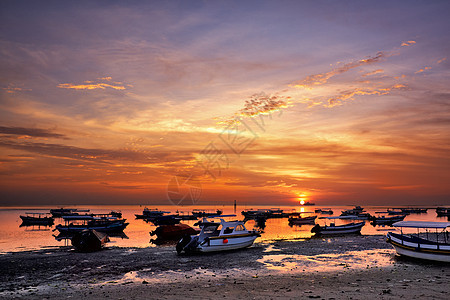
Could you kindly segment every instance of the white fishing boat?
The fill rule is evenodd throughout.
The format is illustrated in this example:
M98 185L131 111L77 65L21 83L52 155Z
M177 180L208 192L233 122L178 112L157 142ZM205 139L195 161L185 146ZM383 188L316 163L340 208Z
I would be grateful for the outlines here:
M361 229L365 224L364 220L363 222L351 223L343 225L335 225L335 223L332 223L329 225L322 226L318 224L311 229L311 232L316 234L314 235L338 235L347 234L360 233Z
M435 222L413 221L402 221L393 224L394 227L398 227L401 229L401 233L388 232L387 237L387 242L392 244L397 253L397 254L414 258L421 259L444 262L450 262L450 237L447 228L450 227L450 222ZM404 228L413 228L417 229L417 232L413 234L404 233Z
M247 230L243 221L226 221L221 218L219 222L211 221L212 217L208 218L203 218L198 224L201 230L198 235L186 235L179 241L176 247L177 253L211 252L218 251L234 250L248 247L252 245L256 238L260 236L259 232L252 230ZM232 215L224 216L222 217L227 217Z

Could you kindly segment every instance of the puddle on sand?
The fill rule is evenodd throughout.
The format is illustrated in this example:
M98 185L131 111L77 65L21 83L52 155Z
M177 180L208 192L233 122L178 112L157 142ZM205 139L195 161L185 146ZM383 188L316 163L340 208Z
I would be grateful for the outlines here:
M258 262L262 263L268 271L276 271L277 273L306 272L325 272L342 270L343 268L354 269L363 269L376 267L381 268L389 266L393 264L394 250L367 250L365 251L350 251L339 254L324 254L311 256L299 255L292 255L272 254L264 255Z

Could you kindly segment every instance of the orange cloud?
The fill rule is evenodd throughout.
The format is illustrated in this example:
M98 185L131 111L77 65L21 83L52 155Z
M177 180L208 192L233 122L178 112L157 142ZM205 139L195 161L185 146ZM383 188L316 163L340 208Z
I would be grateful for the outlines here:
M443 58L439 60L436 62L439 64L447 60L447 58Z
M102 77L104 78L99 78L96 80L101 81L106 81L111 83L100 82L90 81L84 81L84 84L77 84L67 83L59 84L58 87L61 88L69 89L82 90L87 90L102 89L111 88L117 90L125 90L126 88L122 83L118 82L111 82L112 78L110 77Z
M355 96L362 95L384 95L389 94L390 90L404 88L405 86L401 84L395 84L394 86L387 88L373 89L375 90L356 88L352 90L343 91L338 95L328 99L327 102L326 107L332 107L336 106L341 105L344 101L353 100Z
M374 57L370 57L366 59L363 59L344 64L343 66L336 68L328 72L308 76L304 79L300 81L296 82L290 85L299 88L308 88L315 85L320 85L324 84L332 77L346 72L350 70L361 66L375 63L382 59L386 54L382 52L378 52Z
M410 41L402 42L401 46L403 47L404 46L412 46L410 45L416 44L416 42L412 40Z
M424 67L424 68L417 71L414 73L416 74L424 72L426 70L433 69L430 67Z
M377 74L382 73L385 71L381 69L378 69L371 72L369 72L367 73L362 75L362 77L370 76L373 75Z

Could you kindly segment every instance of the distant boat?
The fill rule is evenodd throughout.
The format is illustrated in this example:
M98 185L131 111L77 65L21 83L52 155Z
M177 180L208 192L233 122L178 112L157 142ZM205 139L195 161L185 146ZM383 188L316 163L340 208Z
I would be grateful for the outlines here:
M44 213L26 212L24 217L21 214L20 218L22 219L22 223L21 226L38 225L50 226L54 224L54 218L49 216L49 214Z
M316 204L308 201L307 201L302 204L300 205L305 206L313 206Z
M199 209L195 209L192 211L192 215L198 218L202 218L207 217L223 215L221 214L224 212L218 209L214 211L215 210L207 210Z
M441 217L450 216L450 208L441 207L437 207L439 208L436 208L437 217Z
M332 215L334 212L329 208L325 208L323 209L315 209L315 213L325 214Z
M77 251L82 252L92 252L101 250L106 243L110 241L108 235L104 233L98 232L95 230L84 230L77 233L73 236L71 240L72 244Z
M259 232L252 230L247 230L243 221L230 221L228 222L221 218L219 223L203 218L198 224L201 230L198 235L185 235L177 244L176 249L178 254L184 253L224 251L240 249L248 247L252 245L256 238L260 236Z
M372 221L372 225L392 225L392 224L403 220L406 216L404 215L399 216L387 217L383 216L379 217L373 216L369 217L369 220Z
M361 206L355 206L353 209L345 210L341 212L341 216L356 215L362 214L364 210Z
M300 217L291 217L288 219L289 225L298 225L311 224L315 224L315 218L316 220L317 216L312 216L304 217L298 216Z
M241 214L247 219L253 219L262 218L262 217L266 219L275 218L286 218L296 213L286 213L282 210L278 208L269 208L271 209L266 209L248 210L242 211Z
M364 226L365 222L363 221L364 222L353 223L342 225L337 226L333 223L328 226L321 226L318 224L311 229L311 232L316 234L317 235L338 235L347 234L358 233L360 232L362 227Z
M60 208L58 209L50 209L50 212L54 218L60 218L64 216L75 215L79 215L80 212L88 212L91 210L85 209L66 208Z
M150 219L150 220L164 215L165 214L169 213L171 212L165 211L161 211L157 209L154 209L144 208L142 214L135 214L136 219Z
M435 222L413 221L403 221L392 224L394 227L398 227L402 229L400 234L391 232L387 233L388 243L392 244L397 253L397 254L413 258L421 259L444 262L450 262L450 248L449 233L446 229L450 226L450 222ZM418 228L417 234L403 234L403 228ZM420 234L420 229L427 229L425 233ZM429 232L428 229L435 229L436 233ZM437 231L441 229L441 233Z

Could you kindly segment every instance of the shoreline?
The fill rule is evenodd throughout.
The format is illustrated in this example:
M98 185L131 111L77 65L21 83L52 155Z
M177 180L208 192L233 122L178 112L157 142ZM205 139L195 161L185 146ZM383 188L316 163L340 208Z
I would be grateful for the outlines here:
M250 248L236 251L186 256L178 256L173 246L138 248L128 248L108 247L103 251L91 253L78 253L67 247L0 254L0 264L4 270L0 273L0 297L8 299L17 297L27 299L54 299L64 297L96 299L100 298L119 299L148 299L152 294L164 299L191 298L260 299L285 298L360 299L367 293L376 293L378 298L394 299L404 297L447 299L450 292L450 265L412 261L398 257L383 235L375 236L351 236L304 239L297 241L279 241L256 243Z

